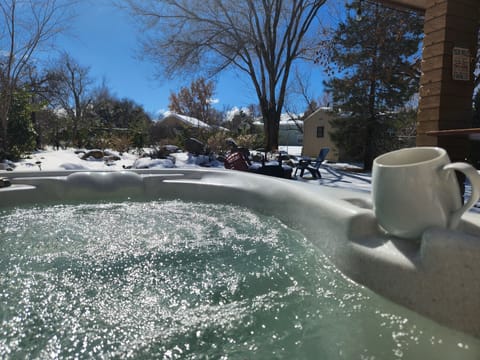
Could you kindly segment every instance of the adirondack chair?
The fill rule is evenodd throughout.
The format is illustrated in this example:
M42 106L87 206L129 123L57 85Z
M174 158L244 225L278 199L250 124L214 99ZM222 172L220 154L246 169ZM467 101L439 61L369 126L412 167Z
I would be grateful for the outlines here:
M321 149L317 158L312 161L308 159L301 159L298 164L295 170L294 176L296 176L298 171L300 170L300 177L303 177L305 170L308 170L314 178L321 178L321 175L319 169L326 157L330 149L326 147Z

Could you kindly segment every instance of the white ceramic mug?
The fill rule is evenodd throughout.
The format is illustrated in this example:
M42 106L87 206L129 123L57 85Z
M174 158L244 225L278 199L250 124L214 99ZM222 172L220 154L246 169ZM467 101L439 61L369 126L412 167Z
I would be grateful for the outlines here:
M458 226L462 214L475 204L480 194L480 176L476 169L466 163L451 163L445 150L437 147L418 147L398 150L380 156L374 159L372 177L372 191L374 210L379 225L390 234L403 238L418 239L427 228L432 227L454 228ZM460 190L454 169L462 172L469 180L472 186L471 198L462 206L460 195Z

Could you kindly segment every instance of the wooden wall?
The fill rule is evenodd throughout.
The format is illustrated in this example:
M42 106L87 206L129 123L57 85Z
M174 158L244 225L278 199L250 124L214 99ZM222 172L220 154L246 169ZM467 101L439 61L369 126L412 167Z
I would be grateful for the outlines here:
M473 79L474 59L476 52L476 44L480 14L480 0L429 0L425 13L425 22L424 29L425 33L422 64L422 70L417 130L417 146L440 146L446 148L452 160L464 160L468 151L468 141L467 137L444 136L440 137L430 136L424 133L433 130L441 130L471 127L472 112ZM464 55L466 49L470 56L468 63L469 71L466 79L454 79L465 75L465 63L458 62L455 67L453 61L454 49L462 50ZM466 60L460 54L455 60ZM458 70L454 77L453 72L454 68Z

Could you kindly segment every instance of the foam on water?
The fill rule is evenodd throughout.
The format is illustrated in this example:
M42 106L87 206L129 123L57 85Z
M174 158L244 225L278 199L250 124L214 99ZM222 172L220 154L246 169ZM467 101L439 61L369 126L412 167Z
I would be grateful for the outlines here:
M343 277L328 260L301 235L276 219L240 207L178 201L141 202L61 205L0 210L0 312L1 316L0 353L1 358L88 358L95 357L196 358L397 359L478 359L480 352L479 340L445 328L385 300Z

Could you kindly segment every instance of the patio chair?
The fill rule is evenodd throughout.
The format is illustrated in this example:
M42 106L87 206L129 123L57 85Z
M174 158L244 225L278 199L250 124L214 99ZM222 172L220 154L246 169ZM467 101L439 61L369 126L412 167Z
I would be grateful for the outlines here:
M228 169L243 171L248 171L249 169L249 163L242 152L240 151L235 151L231 153L225 158L224 165L225 168Z
M300 177L303 177L305 170L307 170L311 173L314 178L321 178L321 175L319 169L328 154L330 149L327 147L321 149L318 156L315 160L305 159L301 159L298 164L295 170L294 176L296 176L298 171L300 170Z

